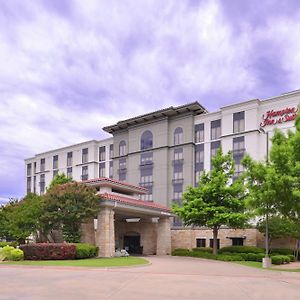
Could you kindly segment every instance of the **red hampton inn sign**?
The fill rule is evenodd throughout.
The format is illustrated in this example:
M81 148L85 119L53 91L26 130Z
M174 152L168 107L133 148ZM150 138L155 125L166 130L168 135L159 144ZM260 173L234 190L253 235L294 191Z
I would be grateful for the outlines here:
M260 124L261 128L262 127L269 125L273 125L287 122L295 120L297 115L298 109L295 107L287 107L281 110L271 110L266 112L266 114L263 114L262 118L262 122Z

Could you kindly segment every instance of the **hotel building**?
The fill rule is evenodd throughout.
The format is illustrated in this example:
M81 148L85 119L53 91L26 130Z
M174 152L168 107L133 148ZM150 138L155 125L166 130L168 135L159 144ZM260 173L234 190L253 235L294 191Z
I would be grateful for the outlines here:
M180 203L183 192L187 186L197 184L200 175L203 170L211 170L211 159L221 145L224 152L232 151L235 164L235 177L239 176L243 171L241 160L246 153L256 160L266 160L271 143L270 139L276 128L285 132L294 128L294 122L300 101L300 90L267 99L262 100L256 99L222 107L219 111L210 113L200 104L196 102L180 106L167 108L132 118L120 121L115 124L104 127L103 130L111 134L111 138L100 140L94 140L38 154L25 160L26 168L26 191L43 194L53 178L58 173L63 173L77 181L82 181L105 177L110 178L117 182L126 182L146 189L147 193L143 193L138 196L139 201L155 203L169 208L173 201ZM172 248L182 247L208 246L209 240L213 237L211 231L197 228L184 228L180 220L175 217L172 222ZM255 229L241 230L224 229L224 236L220 236L221 247L226 245L237 244L259 244L259 235Z

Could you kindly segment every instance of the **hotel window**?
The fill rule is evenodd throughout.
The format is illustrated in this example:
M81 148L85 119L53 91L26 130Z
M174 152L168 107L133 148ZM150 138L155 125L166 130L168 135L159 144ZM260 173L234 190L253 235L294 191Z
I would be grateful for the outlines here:
M217 249L220 249L220 239L217 239ZM213 239L210 239L210 248L213 248Z
M54 155L56 156L53 156L53 169L58 169L58 155Z
M109 159L112 159L113 157L114 152L113 154L114 151L113 150L114 148L114 146L115 145L111 144L109 146Z
M88 166L83 166L82 168L82 172L81 179L84 180L88 180Z
M233 133L243 132L245 129L245 113L243 110L242 112L238 112L233 114Z
M88 148L84 148L86 149L82 149L82 163L87 163L88 161Z
M199 248L206 247L206 239L204 238L197 238L196 241L196 247Z
M68 178L72 178L72 167L68 167L67 170L67 176Z
M101 163L99 165L99 177L106 177L105 174L105 162Z
M147 153L142 153L141 155L140 164L141 166L148 165L152 165L153 163L153 153L151 152L145 152Z
M174 163L180 162L183 163L183 148L178 148L174 149Z
M146 187L148 191L148 193L147 194L141 195L141 200L146 201L153 201L153 186L148 186Z
M204 123L200 123L202 124L196 124L195 127L195 143L200 143L204 142Z
M210 152L211 156L211 170L212 168L212 160L215 156L217 152L221 146L221 142L219 141L214 141L216 142L211 142L211 154Z
M68 152L67 155L67 165L68 167L72 166L73 162L73 152Z
M174 165L173 174L173 182L174 184L178 183L182 183L183 181L183 164L176 164Z
M106 148L107 147L103 146L99 148L99 161L105 161Z
M243 172L243 166L241 162L245 154L245 147L244 136L241 137L233 138L233 157L235 164L235 171L234 175L233 180L236 180Z
M204 144L198 144L197 146L196 144L195 155L195 185L199 185L198 184L200 177L200 176L204 169Z
M221 121L220 119L218 120L212 121L211 124L211 140L215 140L220 138L221 136Z
M58 176L58 170L53 170L53 179L57 174Z
M126 175L127 171L126 166L126 158L123 158L119 159L119 171L118 169L119 179L121 181L125 181L126 179Z
M42 158L40 161L40 171L43 172L45 171L45 158Z
M41 174L40 177L40 193L41 195L44 194L45 190L45 174Z
M34 162L34 173L36 173L37 169L37 164L38 163Z
M36 176L34 176L33 179L33 192L36 193Z
M177 127L174 132L174 145L178 145L183 143L183 129L181 127Z
M181 183L177 184L174 184L173 187L173 199L177 204L181 204L183 189L183 184Z
M231 238L232 242L232 246L243 246L244 244L244 238L240 238L236 237L238 238Z
M141 199L145 201L152 201L153 199L152 193L153 189L153 153L151 152L145 152L147 153L142 153L140 159L140 186L145 187L148 191L147 195L143 195L142 194Z
M32 168L32 164L30 163L31 164L27 164L27 176L31 176Z
M113 178L113 161L110 161L109 164L109 178Z
M126 155L126 143L124 140L120 142L119 145L119 156L122 156Z
M151 131L148 130L144 132L143 133L141 136L141 150L145 150L150 149L153 147L153 135Z
M31 192L31 177L27 177L27 194Z

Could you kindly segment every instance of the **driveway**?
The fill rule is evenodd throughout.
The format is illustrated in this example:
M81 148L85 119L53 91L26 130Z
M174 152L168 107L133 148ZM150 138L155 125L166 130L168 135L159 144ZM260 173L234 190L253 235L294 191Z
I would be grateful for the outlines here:
M1 284L0 299L40 299L56 299L60 300L67 299L128 299L132 300L161 299L219 299L226 300L245 299L274 300L278 299L291 300L300 299L300 273L295 273L275 271L269 271L242 266L238 264L184 257L148 257L152 264L147 266L124 268L98 269L87 268L61 267L4 266L0 266L0 280Z

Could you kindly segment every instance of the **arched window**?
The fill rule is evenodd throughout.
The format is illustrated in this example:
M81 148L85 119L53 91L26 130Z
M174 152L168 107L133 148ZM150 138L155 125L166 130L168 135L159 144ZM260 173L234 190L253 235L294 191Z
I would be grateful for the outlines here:
M183 129L181 127L177 127L174 132L174 145L182 144L183 142Z
M126 155L126 143L123 139L119 144L119 155L121 156Z
M141 137L141 150L151 149L153 146L153 135L151 131L148 130L144 132Z

